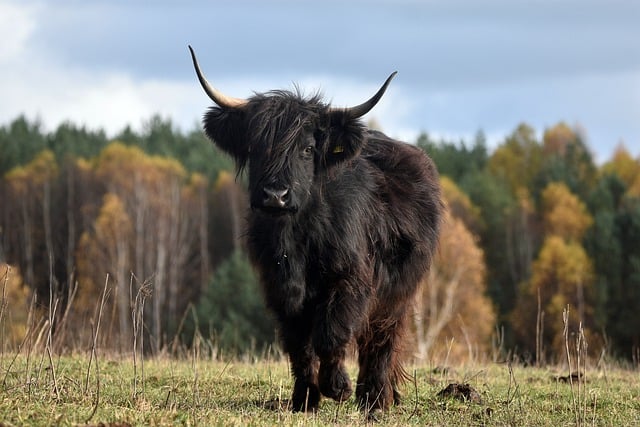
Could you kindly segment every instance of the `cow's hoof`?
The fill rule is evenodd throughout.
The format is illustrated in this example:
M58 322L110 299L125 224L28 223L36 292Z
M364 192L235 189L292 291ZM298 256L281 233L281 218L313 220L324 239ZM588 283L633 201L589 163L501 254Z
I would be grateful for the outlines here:
M323 395L336 401L341 402L350 398L353 393L351 382L343 366L340 365L329 368L321 364L318 377L320 390Z
M321 397L320 392L317 385L313 384L306 386L300 386L295 383L291 403L291 408L293 412L316 412L318 408Z
M362 411L369 414L378 411L382 411L387 410L392 403L394 403L395 394L390 386L368 387L366 388L359 384L356 393L358 404Z
M383 412L381 409L376 408L366 412L366 422L369 423L377 423L381 421Z

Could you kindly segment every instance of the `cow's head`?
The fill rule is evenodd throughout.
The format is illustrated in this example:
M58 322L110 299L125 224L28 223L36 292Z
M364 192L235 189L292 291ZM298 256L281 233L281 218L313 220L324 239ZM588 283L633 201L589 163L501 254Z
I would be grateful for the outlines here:
M305 98L299 94L286 91L275 91L256 95L246 100L226 96L210 85L200 70L193 50L189 47L198 78L205 91L216 105L208 110L204 117L204 131L222 149L233 156L240 171L248 164L251 207L275 216L296 212L304 207L312 191L312 186L317 177L339 164L349 160L358 155L363 143L364 126L359 119L373 108L381 98L395 73L389 77L375 95L363 104L350 108L333 108L322 102L319 96Z

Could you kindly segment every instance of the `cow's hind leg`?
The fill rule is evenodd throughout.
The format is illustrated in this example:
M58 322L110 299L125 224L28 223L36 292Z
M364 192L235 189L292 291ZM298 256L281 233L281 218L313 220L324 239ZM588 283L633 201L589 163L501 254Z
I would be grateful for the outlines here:
M400 397L398 386L405 376L401 364L402 342L404 338L406 315L402 310L397 310L394 316L387 314L381 317L372 319L368 329L358 338L359 366L359 372L356 389L356 398L361 409L367 412L387 409L390 405L399 403Z

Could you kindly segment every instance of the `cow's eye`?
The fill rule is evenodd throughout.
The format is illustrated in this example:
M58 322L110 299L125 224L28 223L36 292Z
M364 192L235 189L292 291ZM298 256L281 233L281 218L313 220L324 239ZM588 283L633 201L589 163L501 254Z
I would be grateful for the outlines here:
M309 156L313 154L314 152L314 147L313 145L309 145L305 147L303 152L304 152L305 155Z

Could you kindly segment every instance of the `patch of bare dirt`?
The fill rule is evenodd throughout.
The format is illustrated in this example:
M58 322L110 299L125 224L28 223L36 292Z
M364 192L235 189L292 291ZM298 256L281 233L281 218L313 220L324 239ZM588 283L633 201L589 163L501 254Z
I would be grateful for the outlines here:
M578 372L574 372L569 375L565 376L558 376L554 378L556 380L560 382L567 383L576 382L576 383L582 380L583 380L584 375L582 373Z
M451 398L459 400L463 402L470 402L479 404L483 403L480 394L472 387L468 384L451 383L437 394L438 397Z

